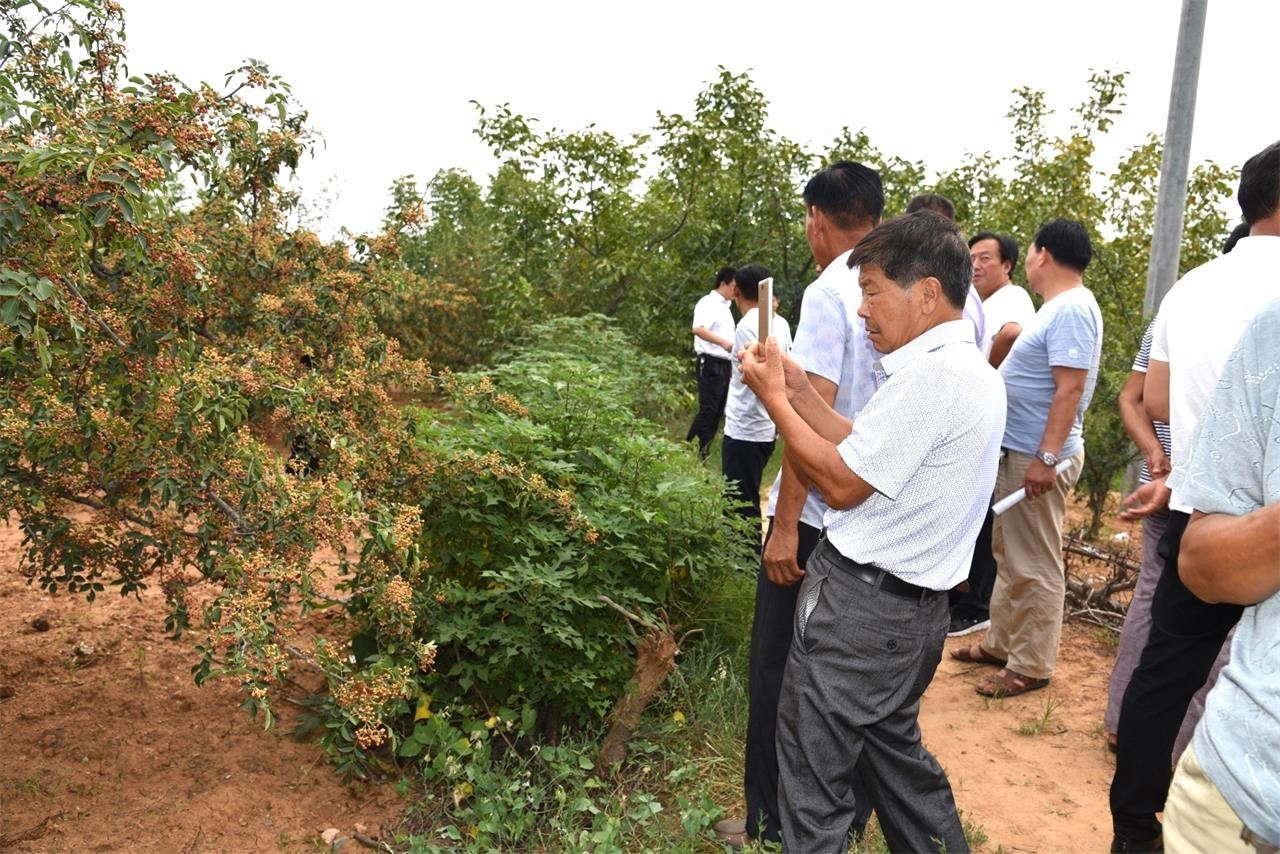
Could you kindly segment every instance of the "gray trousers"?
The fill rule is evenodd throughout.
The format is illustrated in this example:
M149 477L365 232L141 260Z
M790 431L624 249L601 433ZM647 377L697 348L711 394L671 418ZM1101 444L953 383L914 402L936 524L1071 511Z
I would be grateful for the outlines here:
M920 700L939 663L948 624L947 592L928 593L921 602L884 592L839 568L844 558L824 539L810 557L798 597L794 634L781 693L777 731L782 838L787 852L847 852L849 828L857 808L853 794L855 774L867 786L890 852L968 852L945 771L922 745L918 717Z

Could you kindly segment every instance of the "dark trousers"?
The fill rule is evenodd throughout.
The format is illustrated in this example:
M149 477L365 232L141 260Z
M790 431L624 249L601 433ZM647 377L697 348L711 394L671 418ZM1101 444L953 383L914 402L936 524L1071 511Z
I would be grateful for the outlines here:
M992 535L994 520L994 515L989 509L976 541L974 553L968 578L969 589L963 593L953 591L949 596L952 617L985 620L989 617L989 605L997 573L996 564L992 549Z
M932 590L909 598L884 589L884 576L872 584L853 574L869 567L849 561L825 540L811 554L798 598L794 632L784 677L778 715L779 801L786 850L816 854L848 851L848 831L863 798L855 786L860 779L875 806L889 851L968 853L950 784L940 765L922 744L918 718L920 701L940 661L948 623L946 595Z
M1227 635L1242 614L1243 606L1227 604L1208 604L1197 598L1180 580L1177 569L1180 542L1189 517L1185 513L1172 512L1158 551L1165 564L1152 599L1150 635L1124 695L1119 718L1117 764L1109 795L1114 833L1137 840L1154 839L1162 830L1155 814L1163 810L1172 774L1170 756L1188 705L1207 677Z
M792 636L794 614L800 583L782 588L769 580L761 563L758 573L748 675L748 717L744 763L744 791L746 803L746 825L748 836L777 842L781 837L777 797L778 783L778 763L776 745L776 726L779 697ZM803 569L819 539L820 530L801 523L798 527L797 563ZM765 542L774 530L771 518Z
M763 473L775 446L775 441L759 442L740 440L724 435L722 445L722 475L733 484L738 501L734 509L741 515L758 523L761 515L760 504L760 492ZM760 550L757 526L755 530L757 551Z
M698 438L700 455L705 458L723 416L733 366L729 360L700 354L696 361L696 373L699 401L699 409L686 436L686 441Z

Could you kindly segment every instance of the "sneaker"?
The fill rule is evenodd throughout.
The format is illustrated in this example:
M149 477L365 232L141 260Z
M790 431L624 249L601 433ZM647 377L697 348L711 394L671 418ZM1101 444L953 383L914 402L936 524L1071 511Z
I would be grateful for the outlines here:
M990 618L961 617L951 617L947 637L959 637L990 628Z

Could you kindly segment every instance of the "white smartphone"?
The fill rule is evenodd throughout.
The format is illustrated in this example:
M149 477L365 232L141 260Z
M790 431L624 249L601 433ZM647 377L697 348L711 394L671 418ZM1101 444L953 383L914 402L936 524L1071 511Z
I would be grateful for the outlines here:
M762 345L767 342L772 329L774 313L773 304L773 278L769 277L759 281L758 292L758 340Z

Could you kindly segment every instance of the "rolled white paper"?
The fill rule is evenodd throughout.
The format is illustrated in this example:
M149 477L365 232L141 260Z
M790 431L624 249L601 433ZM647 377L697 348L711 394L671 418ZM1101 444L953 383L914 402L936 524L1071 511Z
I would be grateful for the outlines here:
M1025 488L1019 488L1012 493L996 502L992 506L992 511L994 515L1000 515L1008 510L1021 501L1025 499L1026 495ZM1060 474L1064 472L1071 466L1071 459L1066 459L1059 462L1055 468L1056 473Z

